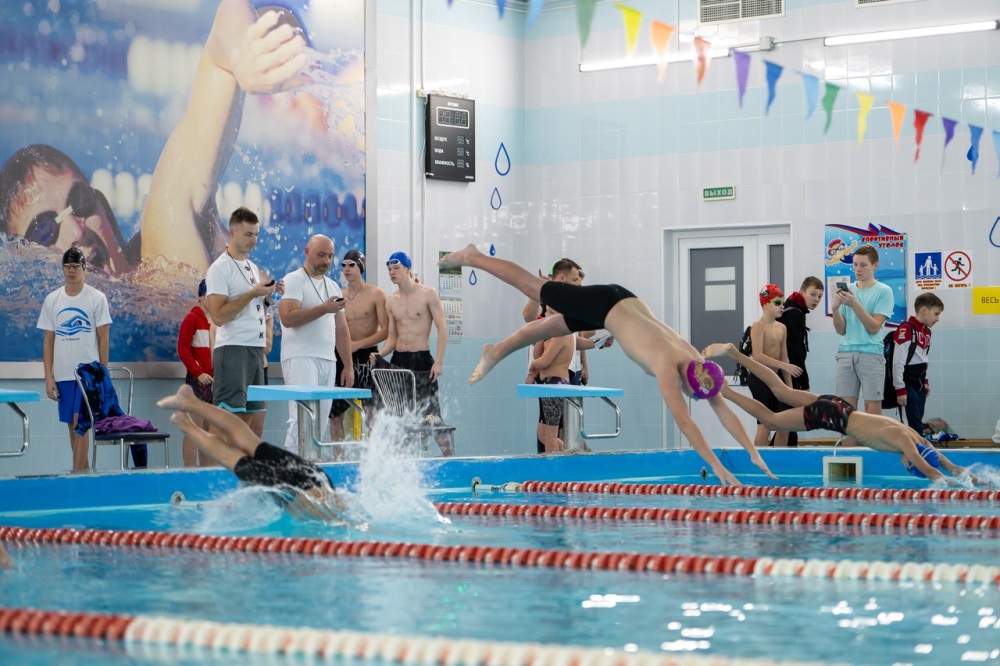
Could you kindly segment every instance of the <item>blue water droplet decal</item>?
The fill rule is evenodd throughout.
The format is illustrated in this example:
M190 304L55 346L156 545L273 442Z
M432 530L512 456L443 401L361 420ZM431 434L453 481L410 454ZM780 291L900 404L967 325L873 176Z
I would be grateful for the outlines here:
M502 199L500 194L497 188L494 188L493 192L491 197L490 204L493 210L499 210L502 205Z
M496 252L495 245L491 244L489 251L490 256L496 256Z
M510 172L511 164L508 152L503 142L501 142L495 160L495 168L498 174L502 176L506 176Z
M469 281L470 285L475 285L478 281L477 274L476 276L475 270L471 270L470 273L469 277Z
M991 244L995 247L1000 247L1000 233L997 233L998 225L1000 225L1000 216L998 216L994 222L993 226L990 231L989 240Z

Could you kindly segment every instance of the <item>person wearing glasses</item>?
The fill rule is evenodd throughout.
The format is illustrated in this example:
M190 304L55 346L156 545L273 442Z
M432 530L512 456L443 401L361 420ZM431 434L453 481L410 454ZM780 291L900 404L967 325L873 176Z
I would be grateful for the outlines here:
M785 303L783 291L775 284L767 284L759 293L759 299L762 310L761 317L751 325L751 347L753 351L753 358L763 365L775 371L788 386L792 386L793 379L802 374L802 369L789 361L787 349L787 328L776 320L783 314ZM770 388L755 375L750 374L747 384L753 398L773 412L779 412L789 408L776 398ZM759 448L768 446L771 435L770 430L758 420L754 443ZM785 447L788 443L788 432L780 431L775 434L774 446Z
M333 241L325 235L318 234L311 237L305 247L303 266L284 276L285 292L277 307L282 328L281 364L284 381L288 385L337 386L339 377L343 386L351 387L354 383L354 369L352 365L338 372L337 353L350 356L351 336L344 310L346 302L339 285L328 276L335 257L335 246ZM284 447L291 452L299 452L297 404L289 401L287 429ZM331 406L331 400L322 400L320 404L320 414L327 414ZM326 432L320 432L321 441L326 441ZM326 431L326 422L319 429Z
M112 321L105 293L85 284L86 257L81 249L74 247L63 252L62 262L65 284L47 295L43 303L36 327L44 331L43 346L43 361L46 395L50 399L58 402L59 420L68 425L72 457L72 471L85 471L89 469L88 458L89 441L86 432L79 434L74 431L83 397L76 382L75 371L79 364L98 361L107 367L109 356L109 327Z
M260 16L247 0L222 0L195 72L187 108L169 136L155 166L141 220L141 231L129 239L124 238L105 195L90 186L86 177L74 161L54 147L38 144L19 149L0 169L0 232L61 251L78 246L91 268L118 275L160 258L187 265L202 273L228 243L215 200L219 182L237 139L245 94L286 92L311 82L306 69L305 42L301 32L288 23L286 11L263 11Z
M443 372L443 361L446 349L448 333L443 307L438 293L431 287L418 283L411 272L412 261L405 252L399 251L392 254L386 264L391 282L397 286L397 290L387 298L388 336L379 354L374 354L372 360L384 368L387 355L393 354L389 362L392 366L412 370L415 376L417 399L424 406L423 417L442 423L438 394L438 379ZM436 439L443 456L454 455L449 435L439 434ZM436 328L437 336L436 359L429 350L432 325Z
M366 257L357 249L346 252L341 263L343 278L347 282L345 309L346 320L351 333L351 348L354 372L354 387L371 390L374 398L377 394L371 376L371 355L378 352L377 345L388 338L388 316L386 310L386 296L383 290L376 286L366 284L363 277L366 269ZM330 412L330 424L331 438L335 441L350 439L345 432L342 415L350 408L345 400L334 400ZM369 426L374 415L374 400L364 400L364 406ZM342 358L338 352L338 370L343 368Z

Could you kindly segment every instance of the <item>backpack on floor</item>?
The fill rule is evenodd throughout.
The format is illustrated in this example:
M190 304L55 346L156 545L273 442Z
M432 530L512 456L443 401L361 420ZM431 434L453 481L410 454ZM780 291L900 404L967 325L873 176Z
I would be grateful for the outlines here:
M743 334L737 347L739 352L748 357L752 356L751 330L751 326L747 326ZM750 373L748 369L741 364L737 364L733 377L735 383L741 386L747 386L748 380Z
M883 410L899 408L896 392L893 382L893 364L894 352L896 345L894 339L896 331L891 331L883 337L883 354L886 361L885 365L884 386L882 405ZM908 348L906 361L904 367L910 364L916 350L916 336L912 334L910 344ZM900 326L908 326L905 323Z

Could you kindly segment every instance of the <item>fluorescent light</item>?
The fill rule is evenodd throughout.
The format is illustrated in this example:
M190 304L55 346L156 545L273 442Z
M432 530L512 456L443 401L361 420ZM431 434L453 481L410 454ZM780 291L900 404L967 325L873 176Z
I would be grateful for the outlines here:
M591 72L651 66L661 63L672 63L688 61L695 61L697 52L693 51L687 52L673 52L663 56L648 56L583 63L579 64L579 72ZM726 48L713 48L706 51L709 59L728 57L731 52Z
M997 20L990 20L961 24L903 29L829 37L824 38L824 46L832 46L847 45L880 41L942 35L960 34L974 32L997 30L1000 24Z

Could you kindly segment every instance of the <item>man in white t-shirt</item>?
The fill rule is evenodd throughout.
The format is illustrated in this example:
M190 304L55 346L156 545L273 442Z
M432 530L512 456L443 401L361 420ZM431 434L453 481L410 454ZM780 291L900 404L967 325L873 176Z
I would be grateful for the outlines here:
M74 433L82 398L75 377L75 370L79 364L97 361L106 366L109 358L109 327L111 320L106 295L84 282L86 260L83 252L74 246L63 253L64 286L52 292L45 298L36 327L44 330L43 357L46 393L49 398L59 402L59 420L68 424L72 456L72 470L77 471L89 470L88 459L89 442L87 435Z
M266 344L266 315L264 299L276 291L275 281L247 258L256 245L260 227L257 215L248 209L241 206L230 215L229 226L230 239L226 250L209 268L206 275L207 294L204 302L211 320L218 326L213 353L213 401L216 406L234 413L250 426L252 414L266 409L264 402L247 402L247 386L264 384L264 348Z
M328 236L317 234L310 238L304 250L305 259L302 267L286 275L283 280L285 291L278 308L282 329L281 362L285 385L336 386L336 351L340 353L342 358L351 358L351 339L344 311L345 303L340 287L327 276L334 259L335 244ZM299 449L297 406L295 402L289 402L288 428L284 448L297 453ZM341 377L343 386L350 387L354 384L354 364L346 364ZM328 421L325 417L330 411L332 400L322 400L318 417L322 421L321 430L326 430ZM325 440L327 432L321 432L321 439Z

